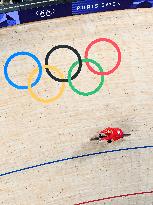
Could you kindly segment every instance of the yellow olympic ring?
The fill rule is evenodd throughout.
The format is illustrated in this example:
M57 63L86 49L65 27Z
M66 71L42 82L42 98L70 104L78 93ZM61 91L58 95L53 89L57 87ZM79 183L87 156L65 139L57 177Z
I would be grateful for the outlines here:
M31 86L32 80L35 74L37 74L38 70L38 68L35 68L30 74L28 80L28 90L32 98L33 98L38 101L43 103L48 104L55 101L56 100L61 97L64 91L66 86L65 87L65 83L62 82L62 86L61 86L59 91L57 95L48 99L45 99L37 96L33 91ZM47 68L50 70L52 70L56 72L56 74L58 74L60 78L64 78L64 76L62 72L56 67L54 66L45 65L43 66L42 67L44 71L46 67Z

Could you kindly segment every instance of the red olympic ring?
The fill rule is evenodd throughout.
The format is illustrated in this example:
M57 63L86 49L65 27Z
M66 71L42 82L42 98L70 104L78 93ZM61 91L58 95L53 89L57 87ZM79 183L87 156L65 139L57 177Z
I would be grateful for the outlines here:
M85 53L85 58L88 58L88 53L92 46L97 43L103 41L107 42L113 45L117 51L118 55L118 59L116 65L110 70L106 72L100 72L93 70L95 69L91 67L89 63L90 62L86 62L87 68L92 72L95 74L100 75L108 75L114 72L119 66L121 62L121 52L119 47L115 42L110 39L106 38L100 38L98 39L97 39L91 42L87 47Z

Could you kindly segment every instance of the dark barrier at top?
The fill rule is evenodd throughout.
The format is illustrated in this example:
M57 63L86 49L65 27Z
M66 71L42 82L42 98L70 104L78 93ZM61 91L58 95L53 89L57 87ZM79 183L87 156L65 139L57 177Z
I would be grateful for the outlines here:
M153 0L83 0L85 1L80 1L68 3L59 3L47 5L42 7L42 6L35 8L25 8L27 9L18 8L18 11L14 11L0 14L0 28L3 27L11 26L24 23L49 19L63 17L75 15L100 12L118 10L128 9L145 8L149 8L153 7Z
M147 0L149 1L143 0L145 1L141 0L86 0L84 1L79 1L72 3L72 14L84 14L89 13L102 12L107 11L120 10L127 9L144 8L149 8L153 7L153 0Z
M72 14L72 3L67 3L65 4L61 4L49 5L42 8L35 8L31 9L23 10L19 12L20 20L21 23L25 23L30 22L44 20L55 18L63 17L67 16L71 16Z

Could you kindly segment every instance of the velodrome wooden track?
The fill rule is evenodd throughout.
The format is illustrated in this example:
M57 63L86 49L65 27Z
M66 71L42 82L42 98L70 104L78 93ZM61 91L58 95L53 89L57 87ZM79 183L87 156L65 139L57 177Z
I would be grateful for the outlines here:
M0 149L0 204L7 205L71 205L86 201L118 195L153 191L153 149L145 146L153 146L153 9L143 9L141 10L130 10L100 13L55 19L7 28L0 30ZM66 83L66 89L62 97L52 104L42 104L32 99L27 90L21 91L12 87L6 82L3 72L3 66L7 58L13 53L19 51L29 51L36 55L43 64L47 52L54 46L60 44L68 44L77 49L83 58L87 45L93 40L101 37L110 38L118 44L122 52L122 61L120 67L113 74L106 76L104 85L98 94L87 97L76 95ZM26 85L29 72L37 65L30 57L18 57L12 61L9 67L9 74L16 83ZM131 136L112 144L102 143L92 143L88 140L99 130L108 126L121 127L125 132L133 134ZM92 48L89 57L100 63L106 71L115 63L117 56L115 49L107 43L99 43ZM121 205L153 205L153 194L149 193L90 203L93 205L112 204ZM69 67L76 59L75 55L67 49L60 49L53 53L49 62L61 69L66 76ZM79 90L88 91L94 89L99 82L100 77L90 72L84 64L81 73L73 82ZM42 79L33 90L43 97L51 97L57 92L60 84L50 79L44 71ZM63 161L57 161L53 164L19 170L23 168L47 162L85 154L110 150L117 150L121 148L125 149L117 152L111 152ZM133 147L142 147L137 150ZM131 147L135 149L126 150Z

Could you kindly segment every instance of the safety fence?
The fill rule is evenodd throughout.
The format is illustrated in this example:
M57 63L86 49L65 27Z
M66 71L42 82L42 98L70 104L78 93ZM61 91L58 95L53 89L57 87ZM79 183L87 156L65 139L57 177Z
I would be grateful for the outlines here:
M26 2L19 4L10 4L6 6L0 6L0 28L5 27L21 24L31 22L44 20L56 18L76 15L93 13L100 12L119 10L127 9L146 8L152 8L153 6L153 0L98 0L89 0L75 1L77 0L71 1L70 0L64 1L43 0L33 1Z

